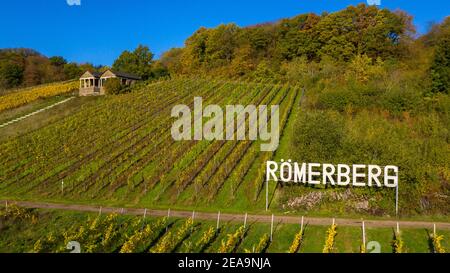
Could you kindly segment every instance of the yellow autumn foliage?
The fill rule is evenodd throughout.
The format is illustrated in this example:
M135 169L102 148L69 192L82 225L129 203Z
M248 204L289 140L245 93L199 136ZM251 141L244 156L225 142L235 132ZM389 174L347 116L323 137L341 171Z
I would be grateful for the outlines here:
M78 88L78 81L70 81L72 82L67 82L36 86L19 91L0 96L0 111L14 108L34 101L40 98L50 97L70 92Z
M323 249L323 253L332 253L334 249L334 246L335 238L337 234L337 226L338 225L334 224L327 230L327 236L325 244Z
M432 248L433 253L446 253L446 251L444 247L442 246L441 241L445 238L443 237L445 236L441 235L434 234L430 237L433 249Z
M293 241L289 249L289 253L295 253L299 250L301 243L303 239L303 229L301 229L295 236Z

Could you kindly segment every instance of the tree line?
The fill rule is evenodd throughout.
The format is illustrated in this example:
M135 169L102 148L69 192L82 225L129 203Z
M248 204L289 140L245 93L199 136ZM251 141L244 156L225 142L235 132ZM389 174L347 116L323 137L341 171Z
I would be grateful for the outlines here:
M382 63L397 64L408 64L409 60L426 56L429 60L428 74L432 81L432 91L448 93L450 83L450 52L450 18L439 24L433 25L428 33L417 39L411 16L402 11L396 11L360 4L337 12L320 14L308 13L274 22L245 27L240 27L235 24L223 24L213 28L202 27L185 41L185 46L181 48L173 48L164 53L159 60L154 60L154 55L147 46L140 45L133 51L125 51L113 62L112 69L136 74L146 80L172 75L207 74L213 76L240 77L250 77L254 79L266 79L285 80L297 72L299 63L313 63L330 62L334 65L362 64L373 65ZM85 70L103 71L108 67L68 63L61 57L46 58L33 50L0 50L0 88L9 88L19 86L28 86L52 81L76 78Z
M51 57L49 58L32 49L20 48L15 49L0 49L0 90L21 87L25 87L58 81L61 81L75 78L80 76L81 71L85 69L93 69L94 67L89 64L81 65L74 63L68 63L63 57L57 56Z
M369 66L384 64L401 67L410 65L412 69L416 64L410 60L427 58L429 65L426 69L433 82L431 89L435 92L448 92L450 84L449 75L450 45L450 18L446 18L443 23L433 25L428 33L418 38L410 15L402 11L396 11L360 4L337 12L318 15L313 13L303 14L287 19L243 28L233 24L223 24L215 28L201 28L187 39L183 48L174 48L164 53L161 58L161 63L172 74L195 74L204 73L232 77L249 77L255 79L275 79L281 81L291 80L293 75L297 74L297 80L301 81L300 73L307 73L302 65L306 63L309 71L312 64L329 64L333 66L349 68L349 72L365 69ZM327 65L322 65L320 69L325 70ZM365 75L369 71L358 71Z

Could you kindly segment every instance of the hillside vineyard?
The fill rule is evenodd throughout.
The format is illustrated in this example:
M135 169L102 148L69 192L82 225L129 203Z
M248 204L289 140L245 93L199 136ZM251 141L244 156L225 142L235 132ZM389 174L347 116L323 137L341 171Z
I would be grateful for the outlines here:
M51 198L69 200L117 200L128 202L151 204L210 204L216 202L232 202L235 195L241 196L251 207L261 197L261 182L264 178L265 162L273 157L273 152L260 152L260 140L227 141L223 140L177 141L172 138L171 129L174 120L171 116L171 109L177 105L186 105L192 109L195 97L202 97L204 105L219 105L223 110L226 105L279 105L280 136L299 93L296 86L255 83L245 83L181 78L155 83L151 83L134 92L120 96L107 96L94 103L87 103L76 113L53 124L17 138L11 139L0 144L2 159L0 163L0 193L6 195L29 196L44 196ZM236 125L233 134L237 134Z
M172 117L178 118L173 124L171 132L173 138L178 141L185 140L192 140L192 130L194 135L193 140L246 140L246 130L248 129L248 140L256 141L258 138L264 141L269 141L269 143L261 143L261 151L275 151L279 144L279 105L274 105L270 107L270 117L268 117L268 105L261 105L258 107L254 105L242 106L244 105L227 105L225 113L219 105L208 105L203 109L202 97L194 97L194 103L193 118L190 107L186 105L177 105L172 110ZM203 126L203 118L209 118L209 119ZM248 128L246 126L246 121L248 115ZM224 116L226 121L224 129ZM193 122L194 131L192 128L192 118ZM270 118L270 129L268 124Z
M267 161L266 178L267 181L271 180L275 181L300 183L313 185L326 184L341 186L347 186L351 185L357 187L363 187L367 186L372 187L383 187L395 188L398 184L398 167L394 166L388 166L382 167L375 165L356 164L351 166L344 164L339 164L336 166L332 164L306 163L300 164L289 160L286 163L283 159L281 164L271 161Z

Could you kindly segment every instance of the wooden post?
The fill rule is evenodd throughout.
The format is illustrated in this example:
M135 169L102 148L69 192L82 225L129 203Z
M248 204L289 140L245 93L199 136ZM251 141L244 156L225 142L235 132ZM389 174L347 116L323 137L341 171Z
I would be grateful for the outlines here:
M144 219L146 218L147 210L145 207L144 212L144 217L143 215Z
M335 218L333 218L332 223L333 227L335 224Z
M433 227L433 237L436 237L436 225L434 222Z
M64 194L64 182L62 179L61 186L61 192L63 196Z
M270 239L271 243L273 240L273 226L274 218L274 214L272 214L271 223Z
M269 182L270 181L266 180L266 211L268 211L269 206L268 201L269 203L269 191L268 186Z
M244 223L244 230L246 227L247 220L248 214L248 213L245 214Z
M8 209L8 202L6 199L5 204L5 210L7 213Z
M100 205L99 212L99 217L102 213L102 207Z
M124 212L124 208L121 208L121 214L125 213Z
M299 103L299 105L300 107L303 101L304 96L306 89L304 86L302 89L302 92Z
M303 231L304 223L304 216L302 216L301 219L301 231Z
M169 222L170 214L171 211L169 207L167 217L167 224ZM168 230L168 225L166 225L166 233Z
M396 217L398 217L399 206L398 202L399 194L399 183L397 183L396 190L395 202Z
M194 226L195 211L195 209L192 214L192 221L191 234L193 232Z
M363 242L363 246L365 250L366 247L366 242L365 227L365 223L363 220L362 225L362 230Z
M397 234L401 233L400 232L399 226L399 222L397 222L396 226Z
M217 224L216 229L219 230L220 220L220 211L218 211L217 220Z

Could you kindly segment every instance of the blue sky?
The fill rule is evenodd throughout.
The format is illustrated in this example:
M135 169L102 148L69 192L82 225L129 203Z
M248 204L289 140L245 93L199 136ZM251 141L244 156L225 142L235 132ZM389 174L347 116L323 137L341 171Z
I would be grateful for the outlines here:
M147 44L157 56L169 48L182 46L185 39L201 26L212 27L222 23L235 23L242 26L271 21L308 12L320 13L324 11L337 11L347 6L367 2L354 0L195 0L81 0L81 5L68 5L67 1L80 1L78 0L10 0L1 2L0 15L0 48L17 47L26 47L35 49L48 56L60 55L71 61L110 65L123 50L135 48L139 44ZM399 8L414 16L414 22L420 32L425 32L430 21L438 22L450 14L450 0L381 0L381 7L393 10Z

